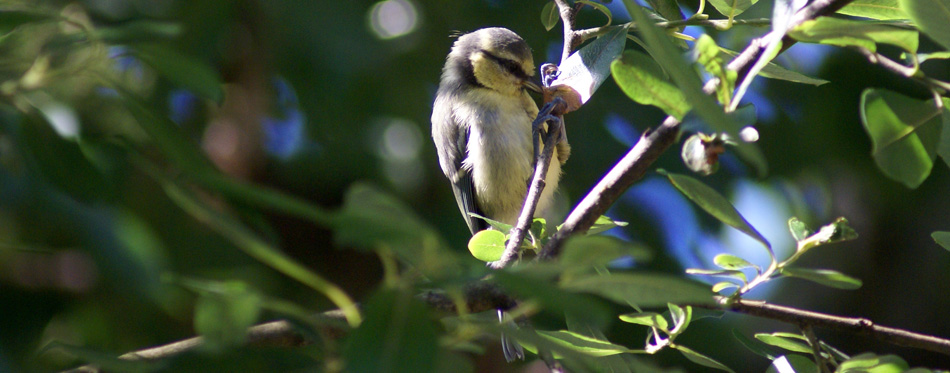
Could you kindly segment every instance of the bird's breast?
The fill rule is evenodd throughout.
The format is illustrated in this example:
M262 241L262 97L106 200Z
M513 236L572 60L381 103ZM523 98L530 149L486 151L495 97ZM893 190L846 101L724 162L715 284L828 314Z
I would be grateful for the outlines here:
M532 175L533 167L533 148L531 123L537 115L537 107L527 94L517 97L508 96L489 90L478 90L470 100L462 100L463 104L455 113L461 117L458 123L465 123L469 128L469 136L466 157L462 166L471 171L478 204L490 218L512 224L516 221L524 200L528 181ZM547 204L551 194L556 187L560 169L560 163L553 160L544 194L542 204ZM539 211L543 211L543 206L539 206Z

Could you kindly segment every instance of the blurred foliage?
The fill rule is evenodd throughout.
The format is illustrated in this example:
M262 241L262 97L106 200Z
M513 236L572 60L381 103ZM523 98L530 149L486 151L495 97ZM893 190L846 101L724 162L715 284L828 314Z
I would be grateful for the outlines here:
M772 17L772 1L711 2L704 12L732 27L644 27L631 31L623 58L593 68L615 74L588 103L565 119L574 153L565 167L558 204L562 216L648 128L657 126L668 113L684 120L684 131L715 133L727 149L699 162L715 162L719 172L698 181L672 149L656 163L670 173L652 173L619 201L593 232L612 235L572 238L558 262L523 265L493 273L465 250L468 234L428 139L431 104L453 32L495 25L511 28L532 45L537 64L560 60L562 36L550 1L366 1L7 0L0 3L0 315L0 371L54 371L89 363L117 371L281 371L285 370L420 371L521 370L539 362L504 364L495 337L504 331L534 353L551 353L572 370L654 371L659 370L815 368L810 339L791 326L728 314L711 323L696 305L711 304L713 291L682 273L689 266L694 274L727 277L712 290L736 297L756 287L755 297L817 311L866 317L878 323L939 336L950 336L950 320L939 311L950 307L947 224L950 145L948 103L947 19L918 5L948 1L858 0L842 14L879 19L824 19L788 31L800 40L844 48L798 44L764 65L744 97L721 89L714 97L701 93L702 78L716 77L739 85L722 65L765 30L739 21ZM524 301L510 315L531 318L531 328L498 322L494 312L445 316L425 306L414 296L424 289L440 288L454 300L468 284L486 278ZM945 364L942 356L898 347L876 356L880 345L854 336L822 332L819 350L842 367L897 369ZM678 21L701 7L698 1L649 0L646 14L630 1L580 1L579 29L657 17ZM243 332L249 324L286 318L313 344L291 348L246 347ZM159 362L139 363L115 359L122 353L196 336L208 339L203 347ZM903 77L869 62L856 48L905 62L914 73ZM741 142L740 128L754 125L761 141ZM340 307L346 322L318 315ZM780 277L797 277L815 282L768 281ZM326 333L327 327L348 331L344 338ZM848 239L804 256L809 248ZM497 248L498 236L481 246Z

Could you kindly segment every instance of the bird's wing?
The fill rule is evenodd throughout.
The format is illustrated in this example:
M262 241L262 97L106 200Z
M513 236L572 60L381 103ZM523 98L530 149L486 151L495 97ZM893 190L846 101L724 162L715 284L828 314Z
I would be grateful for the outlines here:
M485 220L469 215L472 213L484 216L476 201L476 193L471 172L461 166L465 157L469 136L469 129L456 122L450 108L437 104L432 117L433 125L433 134L437 147L440 164L444 173L450 181L460 211L466 223L472 234L489 227Z

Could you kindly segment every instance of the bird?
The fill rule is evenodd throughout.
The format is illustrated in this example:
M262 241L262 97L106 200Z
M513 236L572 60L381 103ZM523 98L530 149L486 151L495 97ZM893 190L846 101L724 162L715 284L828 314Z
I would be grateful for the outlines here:
M539 108L526 90L540 91L538 84L532 81L535 67L530 47L519 35L505 28L493 27L476 30L458 37L446 59L431 115L432 133L442 171L449 180L460 211L472 235L489 227L489 223L473 214L511 225L515 224L522 209L535 162L535 137L547 129L546 121L537 132L532 124L539 115ZM559 137L545 180L546 184L535 211L535 216L544 216L551 203L561 175L561 166L571 154L565 135ZM506 361L525 358L521 345L502 334L502 347ZM504 311L498 309L499 320L506 319Z
M523 206L527 189L534 168L534 144L532 123L538 115L539 108L526 90L540 91L540 87L533 80L535 67L530 48L522 38L512 31L500 26L476 30L458 37L446 59L431 115L432 133L442 171L449 180L459 208L471 234L489 228L489 224L474 214L511 225L515 224ZM537 206L535 216L544 217L551 203L561 175L561 166L570 155L570 148L565 136L560 136L545 180L546 184Z

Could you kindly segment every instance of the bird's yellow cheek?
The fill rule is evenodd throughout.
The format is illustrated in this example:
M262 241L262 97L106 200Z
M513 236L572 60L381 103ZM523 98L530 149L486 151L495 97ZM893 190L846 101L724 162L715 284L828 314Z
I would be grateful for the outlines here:
M484 86L509 95L516 95L521 89L521 85L517 78L506 72L496 63L489 58L480 53L472 56L473 71L477 81Z

